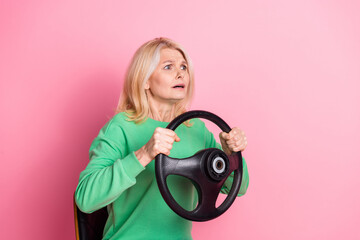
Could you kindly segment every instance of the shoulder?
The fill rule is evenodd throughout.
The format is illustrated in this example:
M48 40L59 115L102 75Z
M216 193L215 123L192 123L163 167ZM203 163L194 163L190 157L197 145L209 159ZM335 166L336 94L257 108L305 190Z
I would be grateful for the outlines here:
M114 122L119 123L123 123L132 122L128 120L128 117L126 113L125 112L121 112L119 113L118 113L112 117L111 121Z
M111 118L103 127L100 132L100 134L109 137L122 135L124 131L122 130L125 129L134 128L136 124L132 121L128 120L128 119L127 115L123 112L120 112Z

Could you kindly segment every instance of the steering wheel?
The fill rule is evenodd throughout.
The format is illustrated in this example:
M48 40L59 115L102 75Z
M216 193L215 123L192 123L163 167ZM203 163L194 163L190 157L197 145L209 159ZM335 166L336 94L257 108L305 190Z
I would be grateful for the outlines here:
M190 157L181 159L169 157L161 153L155 157L155 172L158 185L161 194L165 201L172 210L180 216L191 221L206 221L214 219L224 213L233 203L238 193L241 183L243 172L242 156L240 152L234 152L229 156L219 149L215 148L208 148L200 151ZM198 192L198 205L194 210L188 211L181 207L172 196L166 183L166 178L170 175L179 175L190 179L193 183ZM225 132L229 132L231 129L228 124L216 115L205 111L190 111L176 117L166 128L174 130L183 122L193 118L204 118L214 123ZM215 206L217 198L224 183L227 178L234 170L234 174L233 183L230 192L222 204L218 207Z

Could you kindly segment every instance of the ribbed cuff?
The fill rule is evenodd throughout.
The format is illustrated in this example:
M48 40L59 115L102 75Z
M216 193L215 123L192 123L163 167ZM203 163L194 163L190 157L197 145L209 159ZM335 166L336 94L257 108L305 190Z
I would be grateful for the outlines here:
M134 178L141 172L145 169L141 164L137 158L134 152L132 152L124 158L120 160L124 169L125 169L128 176L130 177L134 177Z

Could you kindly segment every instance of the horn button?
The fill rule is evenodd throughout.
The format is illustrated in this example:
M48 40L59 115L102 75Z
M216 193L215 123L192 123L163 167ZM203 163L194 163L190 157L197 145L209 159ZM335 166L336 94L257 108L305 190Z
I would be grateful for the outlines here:
M216 181L220 181L224 179L228 174L229 170L229 160L227 156L221 151L217 149L213 149L215 150L211 151L207 158L207 164L206 162L207 168L207 174L212 180Z

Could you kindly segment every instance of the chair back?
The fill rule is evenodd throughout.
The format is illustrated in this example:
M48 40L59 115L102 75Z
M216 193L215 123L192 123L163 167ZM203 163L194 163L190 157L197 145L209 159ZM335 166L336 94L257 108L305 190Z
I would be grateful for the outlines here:
M74 198L73 204L74 206L75 229L76 235L76 240L101 240L103 235L103 232L108 215L107 208L105 207L94 212L90 214L87 214L81 211L80 210L77 206Z

